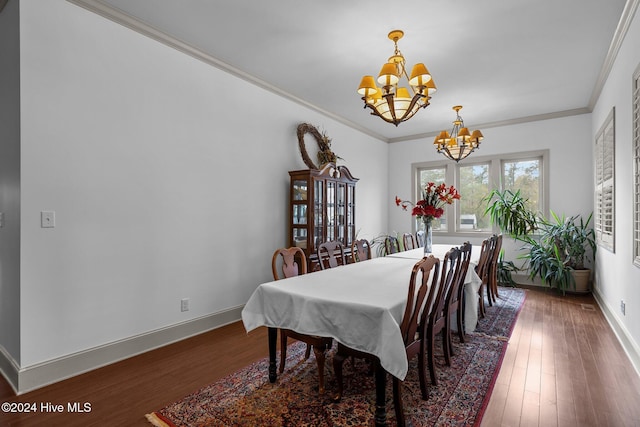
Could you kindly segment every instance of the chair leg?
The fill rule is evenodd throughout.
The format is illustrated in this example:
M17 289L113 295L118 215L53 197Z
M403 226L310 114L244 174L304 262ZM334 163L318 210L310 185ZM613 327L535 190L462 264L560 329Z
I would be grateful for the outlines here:
M479 318L483 318L485 317L485 313L484 298L481 293L482 289L480 289L480 292L478 298L478 308Z
M282 330L281 329L280 340L280 358L279 373L283 373L285 366L286 357L287 343L288 338L287 337L286 333Z
M337 385L337 391L332 400L336 402L340 401L343 391L343 364L345 359L344 355L337 352L333 358L333 364L334 374L336 379Z
M450 336L450 329L447 321L447 324L445 324L445 328L443 328L442 333L442 342L445 360L445 362L447 366L451 366L451 362L449 342Z
M462 300L458 307L457 316L458 333L461 344L465 342L465 337L464 339L465 333L464 316L465 306Z
M434 351L434 343L435 337L433 333L429 333L427 345L427 360L430 373L431 382L435 386L437 386L437 379L435 374Z
M447 351L450 356L454 355L452 343L451 322L450 315L451 317L451 313L449 312L446 317L445 322L445 329L443 329L443 334L445 334L446 332L447 338Z
M318 367L319 379L319 394L324 394L325 391L324 380L325 353L324 348L318 348L318 346L313 346L314 353L316 358L316 362Z
M305 354L304 358L307 359L310 357L311 350L312 346L309 344L307 344L306 347Z
M425 358L426 348L423 344L421 350L418 354L418 358L419 380L422 398L424 400L428 400L428 396L427 381L425 369Z
M405 427L405 421L403 408L403 404L401 390L401 381L397 378L393 376L393 398L396 417L397 427Z

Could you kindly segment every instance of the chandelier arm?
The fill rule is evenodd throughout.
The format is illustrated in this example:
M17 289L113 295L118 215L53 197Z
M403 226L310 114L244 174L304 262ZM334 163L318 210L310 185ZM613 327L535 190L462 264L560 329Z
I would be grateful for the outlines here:
M389 113L390 113L393 120L390 122L396 125L397 126L402 120L398 121L396 116L395 109L394 94L392 93L387 93L387 94L383 96L386 100L387 104L389 107Z
M414 108L416 104L422 96L423 95L416 94L412 99L408 108L403 116L400 121L404 121L408 120L412 117L418 112L420 108L425 108L428 104L428 100L426 104L414 109Z
M365 102L364 109L369 108L373 111L369 114L374 115L380 117L380 118L389 123L395 124L394 121L390 120L386 118L380 113L378 111L374 106L368 103L366 103L366 99L364 97L362 98Z

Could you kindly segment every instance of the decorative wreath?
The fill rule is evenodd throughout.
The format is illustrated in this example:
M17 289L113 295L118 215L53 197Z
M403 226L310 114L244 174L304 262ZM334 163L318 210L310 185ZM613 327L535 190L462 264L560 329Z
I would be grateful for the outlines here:
M299 147L304 163L311 169L320 169L309 156L305 146L304 135L307 133L311 134L317 142L319 150L317 156L319 163L320 161L321 166L327 163L334 163L341 158L331 151L331 141L325 134L321 134L313 125L306 123L302 123L298 125L297 132Z

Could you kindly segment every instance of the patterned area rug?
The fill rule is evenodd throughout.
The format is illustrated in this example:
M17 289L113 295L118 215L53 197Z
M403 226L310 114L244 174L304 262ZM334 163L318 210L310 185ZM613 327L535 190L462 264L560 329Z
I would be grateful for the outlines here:
M268 359L261 360L156 412L147 415L147 419L154 425L164 427L229 426L299 427L372 426L375 400L374 378L365 362L356 360L354 367L349 360L344 365L344 393L341 402L335 403L330 400L334 388L331 352L327 358L327 392L322 397L317 394L317 370L314 357L304 360L304 344L294 343L289 346L285 371L274 385L268 382ZM468 426L479 425L507 346L507 342L525 298L525 290L510 288L499 288L500 300L492 307L487 306L487 316L479 322L476 332L469 334L462 344L454 334L454 355L451 366L445 365L440 342L436 346L441 353L436 355L437 386L430 385L428 401L422 400L417 375L417 358L413 359L402 389L406 418L416 426ZM392 398L391 382L388 378L387 403L388 426L396 426Z

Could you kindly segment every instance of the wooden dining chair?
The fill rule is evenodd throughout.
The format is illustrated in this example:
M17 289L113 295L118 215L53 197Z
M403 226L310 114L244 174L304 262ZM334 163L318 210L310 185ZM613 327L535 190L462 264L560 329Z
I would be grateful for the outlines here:
M440 260L432 255L422 259L415 264L412 270L409 282L407 302L400 326L408 361L418 356L419 380L422 398L426 401L428 397L427 380L425 369L425 345L423 332L423 325L427 316L427 312L430 302L426 295L433 296L431 291L437 285ZM372 354L353 349L339 343L333 359L334 372L338 388L334 400L340 400L343 393L343 372L342 367L345 360L349 357L362 358L371 361L375 366L380 363L378 358ZM397 426L405 426L401 386L401 380L393 376L393 395ZM430 286L428 279L432 277Z
M410 233L404 233L403 236L403 240L404 250L411 250L417 248L418 248L416 240L414 235Z
M416 232L416 242L419 248L420 247L421 248L425 246L426 240L426 234L424 230L420 230Z
M458 331L458 335L461 343L465 342L464 337L465 333L464 316L464 293L465 281L470 261L472 249L472 243L466 242L459 248L461 259L453 283L446 298L445 307L446 326L444 331L447 335L447 339L450 355L454 354L452 345L451 332L452 317L455 312L456 315L456 323Z
M306 343L305 359L309 359L311 349L313 349L318 368L319 380L319 393L323 394L325 389L324 382L325 351L332 347L332 338L303 334L287 329L280 329L280 344L281 346L279 372L282 373L285 367L288 337ZM306 257L303 250L298 247L293 247L289 248L280 248L275 251L272 258L272 270L273 276L276 281L282 279L296 276L307 273L307 266Z
M432 289L435 293L432 299L433 300L426 324L425 336L427 365L428 365L432 384L437 386L437 378L435 368L435 360L434 351L437 334L441 333L443 351L446 365L450 367L450 355L448 341L448 337L446 331L446 311L445 307L446 297L456 278L459 269L461 257L461 253L459 249L454 247L447 252L441 264L441 274L437 289Z
M492 255L492 248L495 243L492 237L484 240L481 247L479 259L475 269L476 273L480 279L480 285L478 291L478 318L484 318L486 313L484 301L485 288L486 288L489 278L489 272L488 272L490 260Z
M358 262L368 260L372 258L371 246L368 240L364 239L360 239L352 241L351 252L351 258L354 262Z
M494 288L497 288L497 273L499 253L501 248L501 236L493 235L489 240L489 253L485 268L481 277L483 279L479 291L484 303L484 297L486 293L487 304L492 307L495 301L494 294Z
M496 302L498 295L498 271L499 265L500 253L502 246L502 234L498 234L496 238L495 246L493 250L494 251L490 266L488 292L489 290L489 299L490 305Z
M394 236L389 236L389 235L385 237L384 245L385 243L385 255L394 254L399 252L399 244L398 239Z
M338 241L328 241L318 245L317 252L318 263L322 271L329 268L334 268L341 265L346 265L346 257L343 244Z

